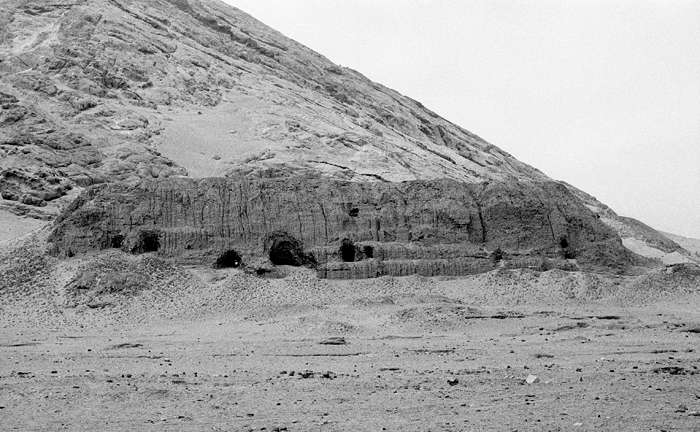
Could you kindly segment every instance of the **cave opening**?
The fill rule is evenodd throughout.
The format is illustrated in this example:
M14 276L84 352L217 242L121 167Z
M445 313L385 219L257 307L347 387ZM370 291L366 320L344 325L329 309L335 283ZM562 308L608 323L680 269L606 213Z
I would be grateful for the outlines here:
M371 246L364 246L364 250L363 248L364 253L367 258L373 258L374 256L374 248Z
M269 258L273 265L282 265L301 266L308 265L315 266L316 262L313 256L305 253L301 242L285 232L278 231L271 234L266 240L266 244L269 244Z
M140 231L138 239L131 251L138 254L152 252L156 252L160 249L160 244L159 235L157 231L153 230Z
M349 212L349 216L353 217L357 217L359 214L359 209L357 208L352 208Z
M341 257L344 262L354 262L356 253L354 244L350 239L345 239L341 241L340 252Z
M215 268L238 268L241 264L242 259L240 255L237 251L233 250L227 250L220 255L215 262L214 265Z
M494 261L496 262L500 262L504 258L504 254L501 248L499 246L492 254L491 256Z
M563 255L565 259L573 259L575 258L575 254L571 251L569 242L568 242L567 238L562 236L559 243L562 250Z
M122 234L118 234L110 238L110 247L113 248L121 248L125 239L125 238Z
M302 264L299 259L298 253L297 249L292 241L283 240L274 244L270 250L270 261L276 265L284 265L301 266Z

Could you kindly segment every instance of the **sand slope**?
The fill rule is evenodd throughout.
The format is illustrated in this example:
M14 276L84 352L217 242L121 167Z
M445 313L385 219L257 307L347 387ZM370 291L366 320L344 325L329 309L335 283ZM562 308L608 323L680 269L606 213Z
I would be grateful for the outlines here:
M695 275L659 270L654 277L620 277L552 271L499 271L468 278L387 277L362 281L319 281L309 270L288 268L284 279L261 279L236 270L191 269L174 271L155 257L113 256L95 261L82 258L55 263L53 273L22 293L4 291L0 319L0 419L7 430L289 430L380 430L409 431L442 430L695 430L700 403L698 344L700 336L700 293ZM157 276L138 290L70 295L63 286L85 267L148 268ZM525 382L529 375L538 377L532 384Z

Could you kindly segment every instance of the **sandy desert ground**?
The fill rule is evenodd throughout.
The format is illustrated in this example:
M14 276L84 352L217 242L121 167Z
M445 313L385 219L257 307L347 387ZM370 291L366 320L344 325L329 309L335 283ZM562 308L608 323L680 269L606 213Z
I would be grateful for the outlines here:
M136 257L117 254L73 259L55 263L55 271L30 292L19 290L4 295L0 312L0 430L147 431L541 431L700 431L700 292L696 284L682 284L681 268L658 269L653 277L616 276L549 271L503 270L462 278L385 277L360 281L320 281L311 270L285 268L286 278L261 279L237 269L175 268L151 254ZM123 261L150 269L155 283L131 293L70 294L65 282L87 265L97 268Z

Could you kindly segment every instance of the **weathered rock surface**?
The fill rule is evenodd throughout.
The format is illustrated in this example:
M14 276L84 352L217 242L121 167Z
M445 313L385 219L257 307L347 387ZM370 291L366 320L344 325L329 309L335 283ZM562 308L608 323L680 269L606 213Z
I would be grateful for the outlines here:
M388 274L459 275L484 272L499 266L573 269L599 266L621 269L633 263L634 259L622 245L618 237L561 184L555 182L501 183L472 184L451 180L364 183L329 179L317 175L283 179L169 179L142 182L136 185L112 184L93 187L80 196L57 222L50 238L56 253L68 256L102 249L119 248L134 253L155 252L185 260L214 264L222 254L235 252L234 266L266 257L275 264L316 266L321 278L365 278Z
M264 272L270 250L280 250L272 264L318 265L322 277L367 277L382 274L455 275L482 271L498 265L490 255L500 248L504 266L551 268L581 265L624 266L630 257L610 230L603 230L588 208L605 206L570 186L568 193L544 174L426 108L421 103L371 81L357 72L337 65L239 11L216 0L58 0L47 4L24 0L4 0L0 16L0 211L50 220L67 208L53 237L57 250L66 255L113 246L144 252L156 249L168 255L198 259L235 247L245 261L256 256ZM162 179L188 176L196 178L229 176L233 180L168 181ZM601 218L619 232L617 215L607 208ZM252 202L248 191L236 194L227 188L251 188L264 197ZM87 187L120 182L91 190L71 207L70 203ZM218 204L205 189L211 183L222 197ZM319 226L333 208L334 221ZM251 210L244 216L233 216L241 208ZM346 238L345 250L347 261L338 251ZM209 215L212 207L224 216ZM425 216L418 208L428 202ZM86 214L95 205L99 214ZM193 202L180 203L181 195Z
M343 179L403 181L417 179L452 178L465 181L547 179L544 175L474 135L445 120L413 100L373 82L353 70L341 68L320 55L270 29L239 10L213 0L190 1L94 0L78 2L63 0L40 5L28 0L4 1L0 17L0 151L4 156L0 171L22 168L37 173L43 170L67 185L80 188L108 181L132 181L186 174L185 167L195 175L282 175L316 172ZM30 206L55 205L41 197L51 183L34 182L23 191ZM199 165L193 163L216 142L223 142L221 151L206 156ZM184 118L190 112L204 124ZM159 154L156 147L177 164Z

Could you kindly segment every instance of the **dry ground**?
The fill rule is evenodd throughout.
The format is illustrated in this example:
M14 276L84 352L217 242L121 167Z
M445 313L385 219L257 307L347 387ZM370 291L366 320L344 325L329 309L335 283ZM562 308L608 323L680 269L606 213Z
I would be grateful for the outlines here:
M62 280L31 293L5 294L0 312L0 430L257 431L528 431L594 431L700 431L700 291L696 284L659 284L666 271L647 279L558 272L504 271L464 278L385 277L366 281L324 281L303 269L289 269L285 279L260 279L236 270L190 268L165 283L128 295L109 295L100 302L67 302ZM51 279L95 262L75 258L59 264ZM537 376L537 382L526 383L528 375Z
M0 243L12 240L30 233L44 226L48 222L39 220L17 216L0 209Z

